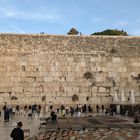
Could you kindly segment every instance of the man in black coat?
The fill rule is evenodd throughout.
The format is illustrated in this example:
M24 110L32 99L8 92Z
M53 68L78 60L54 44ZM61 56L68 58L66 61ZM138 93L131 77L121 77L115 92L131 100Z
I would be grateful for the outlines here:
M9 109L6 103L3 107L4 114L4 118L5 122L9 122L9 116L10 114Z
M10 136L14 139L12 140L24 140L24 131L20 128L23 126L22 122L18 122L17 124L17 128L14 128L12 131Z

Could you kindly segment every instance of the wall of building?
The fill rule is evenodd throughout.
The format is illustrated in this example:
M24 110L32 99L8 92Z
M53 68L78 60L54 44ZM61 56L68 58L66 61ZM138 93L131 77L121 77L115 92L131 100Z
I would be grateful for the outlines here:
M15 34L0 34L0 104L5 102L12 103L42 103L42 97L46 95L46 102L52 101L57 104L66 103L72 103L72 97L74 94L78 95L80 103L90 103L94 104L99 103L111 103L115 92L120 96L120 92L123 90L127 99L130 95L131 88L135 91L136 102L138 102L140 98L140 37L122 37L88 36L73 36L51 35L37 35L21 34L23 35ZM16 100L11 100L15 95L18 99ZM130 97L130 101L125 101L128 103L132 102ZM87 101L87 96L90 99Z

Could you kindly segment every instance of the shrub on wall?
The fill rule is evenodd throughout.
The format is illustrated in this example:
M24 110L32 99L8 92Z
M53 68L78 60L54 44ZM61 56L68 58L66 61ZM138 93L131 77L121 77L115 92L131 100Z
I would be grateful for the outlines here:
M86 100L89 101L89 97L87 95Z
M11 99L12 100L16 100L19 99L15 96L12 96Z
M79 100L79 99L78 95L74 94L72 97L72 101L74 102Z
M111 54L112 52L112 54L117 52L118 51L114 48L113 47L110 51Z
M42 96L41 100L44 102L45 100L46 102L46 96L44 96L46 95Z
M132 80L136 80L137 83L140 83L140 74L136 75L138 76L131 75L131 77L134 79Z
M84 74L84 78L87 79L91 79L93 77L91 72L87 72L85 73Z

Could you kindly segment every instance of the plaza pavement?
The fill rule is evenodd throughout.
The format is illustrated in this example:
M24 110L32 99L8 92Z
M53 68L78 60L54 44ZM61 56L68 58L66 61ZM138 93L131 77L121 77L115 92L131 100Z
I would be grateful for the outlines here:
M28 119L27 116L19 115L17 116L16 114L15 118L12 119L8 122L4 122L3 117L3 116L1 117L0 128L0 140L11 140L10 135L11 132L13 128L15 128L17 126L17 122L22 121L23 123L23 129L30 129L30 136L37 135L37 134L39 131L39 125L40 123L38 118Z
M56 124L52 124L51 121L44 127L40 129L39 128L40 124L40 120L36 117L32 119L28 119L27 116L20 115L16 115L15 118L5 123L2 116L0 124L0 140L11 140L10 135L11 132L14 127L16 127L16 124L18 121L22 121L24 126L23 125L23 129L30 129L31 135L30 133L31 138L33 136L38 136L38 140L49 140L140 140L140 124L136 125L132 123L132 118L125 118L121 116L120 116L116 119L113 118L115 117L109 116L104 116L106 115L100 116L96 116L95 114L94 118L90 117L85 119L83 118L76 118L78 117L72 118L66 117L62 118L59 118ZM125 126L125 121L123 122L124 118L127 122ZM58 125L60 129L60 131L58 131L58 130ZM83 127L84 125L85 129L83 131ZM136 127L137 128L133 129L135 125ZM122 119L122 121L118 119L118 118ZM57 128L54 127L57 125ZM121 127L124 126L124 128ZM111 126L110 128L108 127ZM130 126L132 127L127 127Z

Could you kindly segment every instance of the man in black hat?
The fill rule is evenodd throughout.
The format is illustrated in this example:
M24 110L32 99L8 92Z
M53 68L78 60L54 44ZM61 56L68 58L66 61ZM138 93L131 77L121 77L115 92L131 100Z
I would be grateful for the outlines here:
M17 124L17 128L14 128L12 131L10 136L14 139L12 140L24 140L24 131L20 128L23 126L22 122L18 122Z

